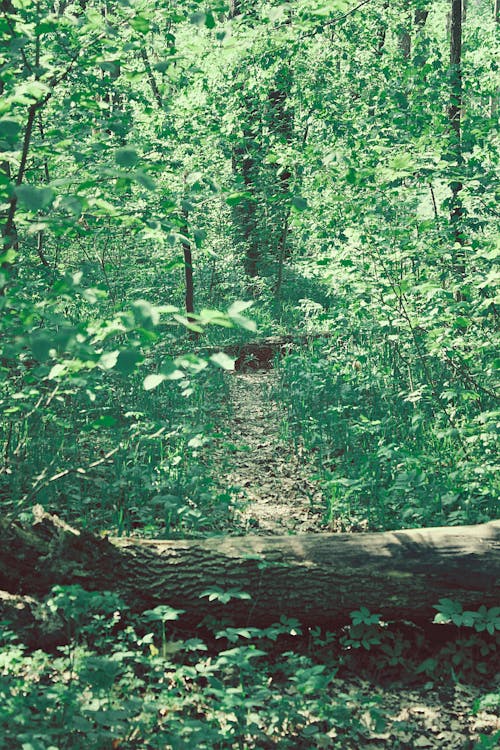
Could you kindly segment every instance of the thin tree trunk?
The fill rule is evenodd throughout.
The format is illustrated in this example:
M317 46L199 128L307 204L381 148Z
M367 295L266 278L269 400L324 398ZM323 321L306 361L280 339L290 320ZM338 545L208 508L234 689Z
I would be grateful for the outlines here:
M500 97L500 90L498 86L496 92L491 95L490 100L490 115L492 119L497 116L499 99ZM494 0L494 19L497 26L500 24L500 0Z
M184 259L185 283L185 306L187 317L190 322L194 320L192 316L194 312L194 289L193 266L192 251L191 244L187 238L189 231L189 213L187 209L183 208L182 212L185 224L181 228L181 232L186 239L182 240L183 255Z
M458 172L463 162L461 146L461 120L463 101L462 64L462 22L463 0L451 0L450 49L450 103L448 113L450 128L450 140L451 150L454 156L454 165ZM455 178L450 184L451 193L450 214L451 235L454 244L453 253L455 273L460 280L465 276L465 260L463 248L465 243L463 222L464 210L460 195L463 185L459 178Z
M161 94L159 90L157 82L153 72L147 52L146 48L142 47L140 52L150 87L154 98L160 110L164 109L163 108L163 102Z

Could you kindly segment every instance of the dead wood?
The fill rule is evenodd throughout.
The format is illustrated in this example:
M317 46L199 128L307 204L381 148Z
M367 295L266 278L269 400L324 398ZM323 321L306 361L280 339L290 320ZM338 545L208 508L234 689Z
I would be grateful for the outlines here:
M332 337L334 333L327 332L312 332L299 335L289 335L275 336L227 345L217 348L203 349L199 353L202 357L222 351L235 359L235 371L267 369L272 369L274 359L285 355L316 340L328 339Z
M101 539L84 532L78 532L36 507L34 525L25 528L16 523L0 522L0 588L14 595L44 597L55 584L79 584L86 590L107 590L117 592L135 612L164 603L185 611L179 623L191 626L200 622L208 614L230 618L235 624L265 626L278 621L282 615L299 619L304 625L320 625L332 628L348 623L350 611L363 606L389 620L409 620L419 623L429 623L435 613L433 606L443 597L459 601L466 610L500 605L500 521L476 526L407 530L361 534L309 534L293 536L251 536L177 540ZM214 590L248 592L250 600L233 599L226 605L209 602L204 592Z

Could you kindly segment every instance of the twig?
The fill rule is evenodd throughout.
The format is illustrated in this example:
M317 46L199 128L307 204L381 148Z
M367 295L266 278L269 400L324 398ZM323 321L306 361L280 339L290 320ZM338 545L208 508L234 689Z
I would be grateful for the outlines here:
M35 485L30 492L26 494L23 498L24 501L30 500L38 494L43 488L48 486L51 483L67 476L71 474L86 475L89 470L103 464L116 453L120 450L121 446L119 445L111 450L99 459L89 464L87 468L79 467L72 467L59 472L48 479L44 481L40 481L39 487ZM39 477L40 480L44 480L48 471L45 469Z

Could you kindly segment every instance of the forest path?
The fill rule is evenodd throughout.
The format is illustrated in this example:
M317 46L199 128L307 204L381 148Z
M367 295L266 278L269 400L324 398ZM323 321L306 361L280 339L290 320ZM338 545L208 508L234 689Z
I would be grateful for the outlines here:
M229 376L229 390L232 410L231 427L231 442L216 451L216 463L223 468L219 481L232 496L235 508L235 520L245 533L279 534L317 532L325 530L321 515L322 497L318 481L314 480L315 468L302 456L280 438L280 428L281 418L279 405L269 397L271 389L276 380L276 373L272 370L259 370L248 372L237 372Z

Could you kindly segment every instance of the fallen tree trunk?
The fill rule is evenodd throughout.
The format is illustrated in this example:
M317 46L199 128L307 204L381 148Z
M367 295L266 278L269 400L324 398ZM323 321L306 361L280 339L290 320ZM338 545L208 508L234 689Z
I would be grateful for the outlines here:
M304 625L320 625L332 628L348 623L350 611L363 606L389 620L407 619L419 623L429 623L435 613L433 606L444 596L459 602L467 610L500 605L500 521L475 526L410 530L361 534L326 534L277 537L266 536L216 537L200 540L175 540L99 539L85 532L78 532L36 507L34 526L26 528L14 523L0 522L0 588L18 595L44 596L53 585L79 584L87 590L111 590L121 595L132 609L140 611L163 603L185 611L179 624L197 625L207 614L229 618L237 625L267 626L284 616L298 618ZM246 592L252 597L248 600L233 597L228 604L209 602L204 593L211 590Z
M332 332L324 332L312 332L301 335L295 334L268 337L264 339L257 339L223 346L222 351L235 359L235 371L272 369L274 360L291 352L319 340L327 340L333 337ZM199 354L206 357L221 351L221 347L200 349Z

